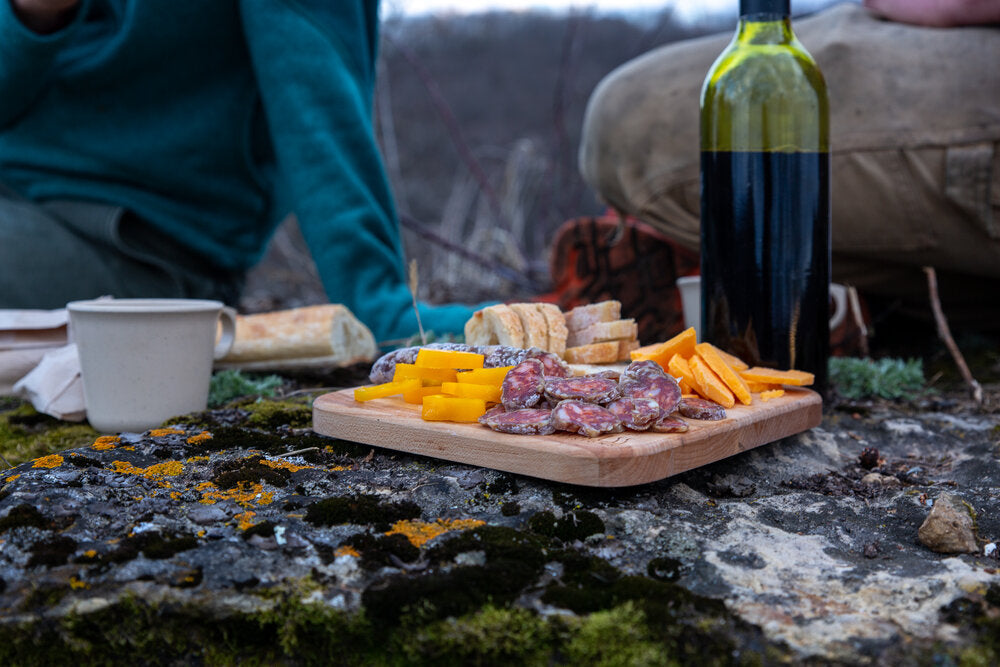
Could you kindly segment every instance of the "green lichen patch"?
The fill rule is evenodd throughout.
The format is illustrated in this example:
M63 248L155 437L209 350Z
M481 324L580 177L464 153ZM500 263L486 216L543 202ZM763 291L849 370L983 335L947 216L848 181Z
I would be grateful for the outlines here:
M387 565L395 567L402 563L410 563L417 560L420 555L420 549L412 544L406 536L398 533L376 536L366 532L355 535L345 541L341 546L348 546L360 553L362 567L369 569L377 569Z
M27 567L33 567L41 565L48 566L56 566L64 564L68 561L69 557L76 549L77 545L76 541L67 536L57 535L36 543L30 549L31 556L28 561Z
M417 518L421 515L420 507L411 501L381 502L376 495L358 494L351 496L335 496L315 502L306 509L304 520L315 525L332 525L353 524L370 526L380 532L388 531L392 524L398 521Z
M29 526L43 529L49 527L51 522L44 517L35 506L23 503L12 508L4 517L0 518L0 533L15 528Z
M248 539L256 535L264 538L268 538L274 536L274 530L277 524L272 521L268 520L253 525L243 531L242 536L244 539Z
M30 404L22 403L10 410L0 413L0 454L13 466L49 454L90 444L98 433L87 424L70 424L37 412Z
M594 513L586 511L569 512L557 519L552 511L543 511L535 514L529 519L529 526L531 530L541 535L558 538L563 541L583 540L588 536L604 532L605 528L603 521Z
M219 489L230 489L235 488L241 483L265 483L278 487L283 487L287 484L291 474L289 470L266 465L262 456L256 455L250 457L217 463L213 468L211 480Z
M269 401L259 400L239 404L238 407L248 412L247 424L252 427L267 430L271 430L286 426L292 428L306 428L312 425L312 409L306 397L278 401Z
M189 535L180 535L164 534L158 531L149 531L127 537L120 542L114 550L99 557L101 561L111 563L120 563L135 559L141 552L146 558L155 559L164 559L169 558L180 552L196 547L198 542L196 537Z

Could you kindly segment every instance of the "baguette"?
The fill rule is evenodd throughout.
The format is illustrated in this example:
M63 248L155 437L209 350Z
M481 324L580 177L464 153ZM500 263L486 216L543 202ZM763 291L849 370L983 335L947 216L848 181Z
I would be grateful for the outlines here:
M575 364L588 364L611 363L619 360L619 341L609 341L586 345L576 346L567 348L563 356L568 363Z
M545 350L549 350L549 328L545 315L531 303L513 303L508 307L519 317L524 334L523 348L535 347Z
M546 320L548 335L547 351L563 356L566 350L567 344L568 331L563 313L557 305L549 303L535 303L536 307Z
M638 333L638 327L634 319L621 319L607 322L597 322L583 329L571 331L567 340L567 346L571 347L621 339L637 339Z
M621 319L621 303L616 300L608 300L597 303L577 306L565 314L565 320L567 328L571 332L579 331L599 322L608 322Z
M466 322L464 330L466 343L473 345L493 345L497 344L524 349L524 330L520 318L508 305L496 304L475 312L472 317Z
M225 357L219 360L220 367L235 364L245 365L249 364L266 365L286 360L315 359L329 365L345 365L375 359L377 348L372 332L342 304L319 305L236 317L234 343Z

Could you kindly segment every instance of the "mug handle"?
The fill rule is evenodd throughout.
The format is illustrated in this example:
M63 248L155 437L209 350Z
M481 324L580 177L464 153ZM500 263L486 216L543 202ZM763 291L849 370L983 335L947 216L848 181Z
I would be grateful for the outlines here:
M235 327L236 313L235 309L224 305L219 316L221 327L220 334L215 347L213 359L218 360L226 356L230 350L235 340Z
M834 302L834 312L830 319L829 324L830 329L833 330L840 326L844 320L847 312L847 288L842 284L830 283L830 296Z

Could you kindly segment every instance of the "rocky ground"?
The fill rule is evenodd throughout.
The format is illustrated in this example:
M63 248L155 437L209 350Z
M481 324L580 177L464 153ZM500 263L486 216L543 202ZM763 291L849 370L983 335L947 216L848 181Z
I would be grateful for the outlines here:
M344 442L312 433L310 398L328 386L361 383L366 369L356 368L323 378L290 378L282 400L238 399L219 409L178 418L159 430L110 438L55 422L10 399L2 405L0 432L10 443L43 442L48 434L65 447L20 463L0 478L0 663L285 664L996 664L1000 657L1000 419L1000 385L987 383L985 405L974 405L960 385L911 401L830 401L819 428L660 482L631 488L599 489L559 484ZM932 514L944 514L937 537L921 528Z

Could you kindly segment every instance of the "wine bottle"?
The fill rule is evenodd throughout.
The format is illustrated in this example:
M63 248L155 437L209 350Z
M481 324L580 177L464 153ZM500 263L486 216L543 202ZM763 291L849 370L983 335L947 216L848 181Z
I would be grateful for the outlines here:
M733 39L713 64L703 84L700 101L702 330L704 339L752 364L784 369L793 368L816 374L815 389L825 392L829 343L830 219L829 162L829 114L826 86L818 66L792 32L789 0L741 0L739 22Z

